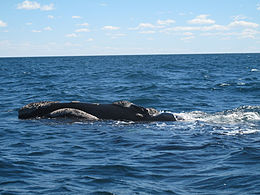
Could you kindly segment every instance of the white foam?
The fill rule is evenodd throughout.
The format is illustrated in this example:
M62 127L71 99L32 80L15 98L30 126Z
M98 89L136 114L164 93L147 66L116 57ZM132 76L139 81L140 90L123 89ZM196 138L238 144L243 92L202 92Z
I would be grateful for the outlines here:
M231 85L227 83L224 83L220 84L220 86L229 86Z
M128 125L136 123L133 121L114 121L113 124L117 126L124 125Z
M175 115L177 115L183 118L185 122L186 121L190 122L198 120L203 120L207 115L206 113L199 111L195 111L191 112L181 113L176 114L175 112Z
M208 118L207 118L203 121L207 122L224 123L232 124L251 121L260 120L260 117L258 113L250 112L235 112L233 113L223 114L219 114L213 115Z
M201 121L209 123L220 124L235 124L247 122L260 121L260 116L258 112L249 111L245 112L242 110L237 110L233 111L221 112L213 114L208 114L204 112L198 111L193 111L193 112L174 114L184 118L185 121Z
M259 133L260 131L260 130L254 129L248 129L244 130L240 130L226 131L222 132L222 134L227 135L243 135L252 134Z

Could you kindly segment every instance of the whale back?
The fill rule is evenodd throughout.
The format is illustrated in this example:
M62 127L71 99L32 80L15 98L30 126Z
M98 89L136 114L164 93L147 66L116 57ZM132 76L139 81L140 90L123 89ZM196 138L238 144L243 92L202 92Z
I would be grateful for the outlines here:
M122 107L129 107L134 104L128 101L122 100L123 101L118 101L111 103L114 105Z
M111 104L103 104L87 103L75 102L63 103L56 101L48 101L44 102L31 103L22 107L18 112L18 117L21 119L27 119L40 117L41 118L48 117L46 118L59 117L72 117L85 118L91 120L103 119L110 120L117 120L140 121L175 121L178 119L172 114L161 113L155 109L151 108L146 108L139 106L127 101L121 101L115 102Z
M136 118L137 116L136 120L148 120L155 115L158 115L159 113L160 112L153 108L147 108L140 106L134 104L128 101L118 101L116 102L115 102L111 105L115 105L124 108L128 108L131 112L135 113Z

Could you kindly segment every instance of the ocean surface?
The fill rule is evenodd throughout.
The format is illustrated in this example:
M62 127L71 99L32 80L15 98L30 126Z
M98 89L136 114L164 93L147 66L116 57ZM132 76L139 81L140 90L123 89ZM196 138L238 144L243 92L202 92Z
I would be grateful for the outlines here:
M95 194L114 195L137 194L143 195L151 194L260 194L260 54L209 54L207 55L161 55L115 56L64 57L0 58L0 194ZM50 119L18 120L18 109L29 102L46 101L72 101L110 103L120 100L127 100L139 105L173 113L183 117L185 121L169 122L141 122L119 121L78 122Z

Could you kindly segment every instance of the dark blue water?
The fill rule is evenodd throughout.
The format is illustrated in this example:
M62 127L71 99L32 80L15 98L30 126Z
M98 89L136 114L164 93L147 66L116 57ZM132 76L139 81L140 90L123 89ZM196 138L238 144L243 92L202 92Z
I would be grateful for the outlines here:
M147 194L260 194L260 54L220 54L218 55L162 55L140 56L66 57L22 58L0 58L0 194ZM172 112L185 118L185 121L140 123L113 121L88 122L84 123L48 119L34 120L18 120L17 110L25 104L44 100L73 101L108 103L119 100L127 100L143 106Z

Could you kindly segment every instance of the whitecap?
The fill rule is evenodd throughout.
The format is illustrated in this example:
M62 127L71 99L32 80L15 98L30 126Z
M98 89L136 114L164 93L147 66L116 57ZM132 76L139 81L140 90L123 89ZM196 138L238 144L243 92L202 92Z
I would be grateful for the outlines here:
M251 69L251 72L256 72L260 70L257 69Z
M220 87L225 86L230 86L230 84L226 83L222 83L218 86L222 86Z
M243 130L235 130L222 132L221 134L226 135L232 136L237 135L245 135L259 133L260 131L260 130L254 129L247 129Z
M115 121L112 123L116 126L127 125L135 124L135 122L133 121L121 121L117 120L119 121Z
M208 114L204 112L200 111L193 111L191 112L186 112L175 114L176 115L177 115L183 118L185 120L183 121L188 121L190 122L198 120L201 120L207 116L208 116Z
M250 122L260 121L260 119L259 106L241 106L241 107L231 110L224 111L211 114L205 113L206 112L197 111L175 114L181 117L186 121L200 121L213 124L237 124L241 123Z
M252 121L260 120L260 117L258 113L252 112L233 112L229 113L218 113L209 117L203 120L206 122L219 123L233 124L245 122Z

